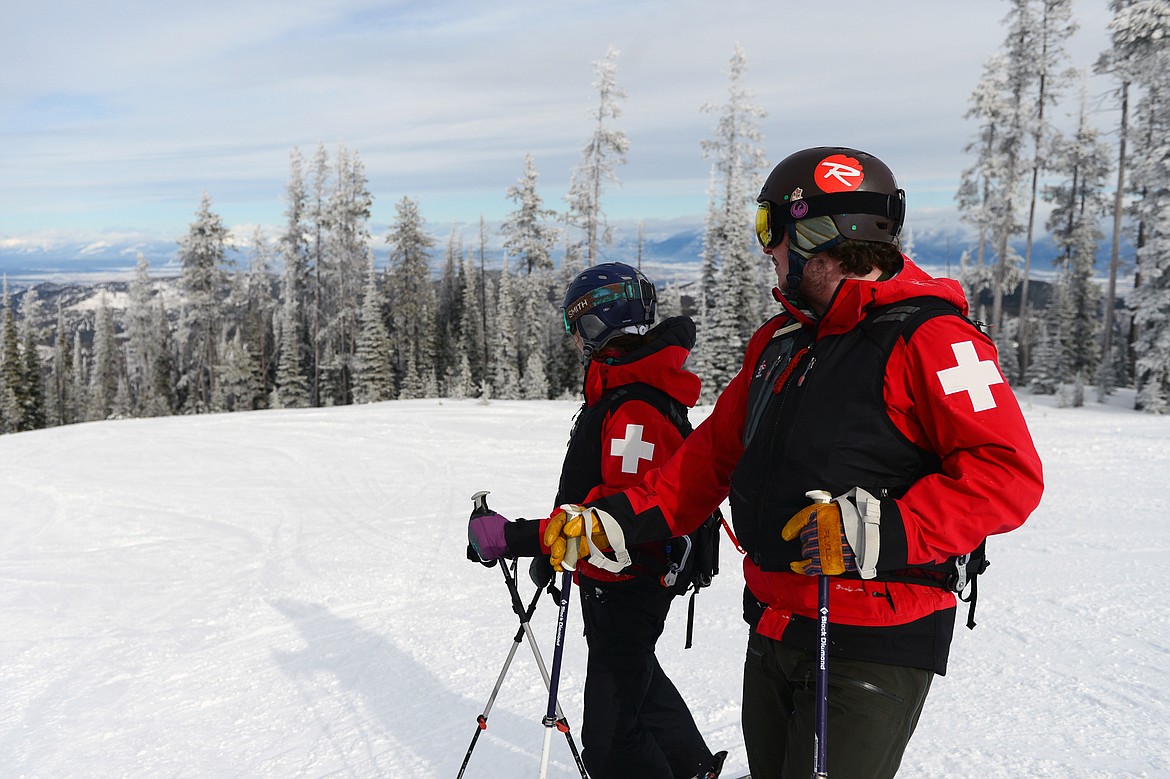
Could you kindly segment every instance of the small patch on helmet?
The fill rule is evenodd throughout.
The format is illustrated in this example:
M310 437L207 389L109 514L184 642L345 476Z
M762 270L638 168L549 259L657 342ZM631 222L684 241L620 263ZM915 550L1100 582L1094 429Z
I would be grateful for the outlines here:
M864 170L858 159L841 154L835 154L826 157L817 164L815 171L815 180L820 189L827 193L851 192L857 190L864 181Z
M793 201L797 201L803 199L803 191L801 187L797 187L791 194L790 199Z
M790 211L790 215L795 219L801 219L806 216L809 210L809 206L807 202L803 200L799 200L791 204Z

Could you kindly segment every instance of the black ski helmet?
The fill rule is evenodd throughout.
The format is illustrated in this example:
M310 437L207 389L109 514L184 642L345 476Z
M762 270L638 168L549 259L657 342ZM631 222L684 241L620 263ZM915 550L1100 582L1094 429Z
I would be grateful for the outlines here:
M625 333L644 335L654 323L656 308L656 293L654 285L638 270L624 263L610 262L587 268L576 276L566 291L562 309L566 332L578 332L584 342L586 359L597 349L616 336Z
M796 152L778 163L768 177L757 199L756 234L762 246L769 248L781 242L786 233L789 237L789 266L788 287L794 292L799 285L807 259L846 240L869 241L896 245L905 216L905 195L887 165L871 154L846 147L817 147Z

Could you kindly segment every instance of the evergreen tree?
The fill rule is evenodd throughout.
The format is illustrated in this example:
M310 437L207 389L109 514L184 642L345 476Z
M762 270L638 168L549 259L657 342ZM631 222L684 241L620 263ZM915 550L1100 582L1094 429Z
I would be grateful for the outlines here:
M181 270L179 284L183 296L182 331L185 339L180 345L180 386L185 391L183 410L187 412L200 412L210 409L218 357L216 349L222 325L222 297L224 290L225 245L227 233L219 216L212 212L210 196L205 193L188 234L180 244L179 261Z
M604 59L593 63L597 78L592 86L598 91L599 101L597 109L591 115L595 121L594 131L583 151L581 161L573 171L566 200L569 207L567 222L584 231L587 266L597 264L600 247L611 244L610 229L601 206L601 196L605 183L620 183L616 173L617 165L625 163L630 142L625 133L612 127L611 122L622 116L621 102L627 95L616 83L618 50L610 45Z
M993 189L997 184L1000 175L998 134L1012 108L1003 99L1007 89L1007 54L1000 50L991 55L984 67L983 75L972 94L966 118L977 120L978 126L975 138L965 146L964 151L975 156L975 162L963 172L956 198L961 218L976 228L978 235L978 247L973 267L982 268L987 260L989 236L994 224ZM993 281L988 274L986 290L990 292Z
M73 338L66 322L63 305L58 297L57 308L57 321L54 333L53 358L51 374L51 391L49 395L50 422L55 425L69 424L77 421L76 406L73 394Z
M402 397L419 397L434 385L436 296L431 277L429 252L435 242L425 231L425 224L416 202L405 197L396 204L397 216L387 237L390 248L390 265L387 284L398 365L402 375Z
M39 353L39 346L44 337L45 329L43 307L35 287L31 287L25 291L21 301L21 338L24 363L22 381L24 387L22 417L23 429L31 430L44 428L47 423L47 415L44 371Z
M440 378L442 387L441 394L448 395L448 385L455 383L460 369L459 355L462 341L459 329L462 325L462 307L464 303L463 287L465 283L462 267L463 249L461 236L452 224L437 295L436 330L436 375Z
M504 221L501 228L504 238L504 250L530 275L536 270L547 270L553 267L551 252L556 239L556 230L544 221L557 215L555 211L544 208L542 199L537 191L537 171L531 154L526 154L523 176L514 186L508 188L506 194L508 199L516 203L517 207Z
M153 356L152 349L155 342L155 322L154 291L149 262L141 251L137 256L135 274L130 284L129 299L125 315L126 343L125 367L133 412L138 413L149 404Z
M486 316L484 306L485 285L487 281L482 267L476 265L470 252L462 259L464 284L462 288L463 296L463 303L460 309L462 320L458 329L460 344L457 352L460 356L460 384L469 387L467 398L475 394L475 388L482 386L487 379L485 373L485 346L484 333Z
M149 349L152 357L149 381L150 385L142 411L145 416L155 417L172 415L176 412L177 402L175 390L177 370L176 348L171 332L170 320L162 298L157 296L154 304L153 327L153 341Z
M1039 7L1038 29L1033 32L1036 39L1031 61L1036 88L1034 112L1028 116L1033 147L1028 219L1025 234L1025 249L1019 313L1022 368L1026 368L1029 362L1028 305L1028 293L1032 254L1036 203L1039 192L1038 182L1040 173L1052 168L1047 158L1056 133L1045 114L1046 108L1057 100L1060 88L1068 82L1070 72L1066 64L1068 56L1064 46L1078 26L1072 20L1071 0L1037 0Z
M244 342L255 362L255 369L260 381L259 409L265 407L273 385L275 370L274 357L275 353L272 320L276 305L273 290L272 252L257 227L252 238L252 256L243 289L243 309L238 327L242 330Z
M281 333L278 340L281 361L286 369L294 363L301 372L310 358L309 340L311 331L309 324L310 302L310 254L309 237L310 233L308 196L304 179L304 160L299 150L294 148L291 154L289 179L286 189L286 225L280 239L280 255L283 263L281 311L273 317L281 322ZM299 400L299 391L292 387L281 400L282 392L279 386L281 382L307 386L303 378L298 382L286 373L278 376L273 395L277 400L298 407L308 403Z
M121 354L117 343L113 313L103 293L96 315L93 342L93 367L90 379L89 410L87 416L88 420L102 420L112 417L122 371L120 361Z
M392 361L391 346L378 287L372 250L368 255L367 281L363 297L355 363L354 388L354 400L358 403L378 402L395 398L398 393Z
M582 373L581 356L573 340L565 330L562 305L564 294L575 278L585 268L584 261L577 248L568 242L555 285L556 289L553 299L555 306L551 312L553 336L549 343L546 372L548 378L550 395L556 397L580 398L582 391Z
M77 421L82 421L87 418L89 403L89 391L88 387L89 373L89 362L83 346L82 328L78 327L73 334L73 346L72 350L73 362L71 373L73 384L71 395L74 401L74 414Z
M309 263L310 308L308 315L309 360L306 366L309 377L309 405L322 406L322 354L325 338L324 329L328 316L327 308L328 284L331 271L327 249L328 234L331 228L331 215L326 205L329 197L331 168L325 146L319 143L311 168L312 178L312 188L307 199L308 207L308 221L310 226Z
M1170 408L1170 210L1170 146L1164 140L1170 136L1170 3L1165 0L1137 0L1127 3L1113 3L1115 14L1111 24L1113 50L1110 58L1117 76L1141 95L1136 108L1136 124L1145 140L1134 145L1130 169L1133 174L1132 190L1138 194L1134 212L1137 229L1137 272L1130 304L1133 314L1134 379L1137 386L1137 407L1152 413L1166 413Z
M24 385L24 372L19 345L19 338L7 276L3 280L2 298L0 300L3 310L0 314L0 424L3 432L18 432L26 429L23 424L23 410L26 404L27 391Z
M745 228L743 215L752 211L761 173L766 166L759 120L766 116L766 111L751 103L750 94L742 84L748 64L743 49L737 45L730 62L728 100L720 106L705 104L701 110L718 115L714 138L702 142L703 157L712 160L712 182L703 250L703 276L714 273L714 291L704 289L702 314L703 338L704 397L711 399L725 386L738 367L738 362L749 339L763 318L764 264L760 262L753 235Z
M993 186L990 231L998 256L993 275L991 324L993 338L1004 332L1003 297L1010 290L1007 281L1020 266L1016 260L1019 256L1011 246L1011 240L1022 231L1023 225L1018 221L1024 178L1028 171L1025 146L1030 119L1030 91L1035 77L1034 60L1036 21L1031 8L1032 0L1009 0L1012 7L1007 17L1009 27L1006 42L1005 94L1003 98L1004 120L997 137L996 160L996 176Z
M290 274L286 272L285 283L285 303L276 315L279 319L277 336L279 343L275 383L271 394L270 405L274 408L301 408L309 405L309 386L304 374L300 360L302 352L294 293L290 288Z
M519 390L522 399L548 399L549 386L545 369L549 328L551 323L549 293L551 274L546 270L516 279L520 298L518 308L519 313L517 355L523 367Z
M496 309L498 318L493 340L493 362L495 373L492 383L494 396L501 399L512 400L521 398L519 382L520 373L518 348L519 334L516 322L514 284L515 280L509 272L507 258L505 258L499 281L498 303Z
M1061 251L1062 276L1067 313L1063 318L1060 330L1061 346L1068 372L1060 377L1065 381L1071 381L1076 374L1093 376L1098 368L1100 343L1100 321L1098 317L1100 293L1093 279L1097 248L1103 236L1098 225L1107 210L1108 200L1105 193L1105 179L1109 171L1108 149L1099 139L1099 132L1088 124L1084 97L1075 136L1070 140L1057 142L1052 169L1064 179L1060 184L1047 190L1045 197L1054 204L1047 226Z
M353 401L353 374L361 311L361 302L371 238L368 224L373 202L362 162L357 152L343 147L338 148L336 166L336 186L330 201L330 270L326 333L336 376L333 397L334 402L345 404Z

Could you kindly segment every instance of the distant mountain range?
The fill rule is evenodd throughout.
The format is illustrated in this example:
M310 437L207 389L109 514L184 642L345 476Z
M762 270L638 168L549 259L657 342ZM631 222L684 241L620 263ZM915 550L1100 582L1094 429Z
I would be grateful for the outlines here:
M152 276L159 278L178 275L178 240L140 242L64 243L46 247L22 247L0 241L0 272L14 285L21 286L45 281L90 283L130 279L140 252L150 261ZM642 263L658 281L690 280L698 273L702 244L702 224L697 220L676 220L643 226ZM946 228L912 231L912 255L919 264L943 275L956 275L964 250L975 251L975 240L962 228ZM638 224L614 223L615 244L602 251L603 260L636 263L638 256ZM1051 274L1057 251L1049 236L1043 235L1033 245L1032 273L1041 278ZM436 273L451 232L450 225L430 225L436 241ZM503 255L495 225L489 225L489 234L497 245L489 245L485 260L489 267L501 267ZM374 229L374 251L378 265L387 263L386 229ZM1100 276L1108 273L1110 245L1104 240L1099 249L1097 267ZM1124 275L1132 274L1133 247L1123 245ZM464 227L464 248L469 248L479 229L477 225ZM246 253L230 252L242 265L247 263ZM1016 250L1023 252L1022 243Z

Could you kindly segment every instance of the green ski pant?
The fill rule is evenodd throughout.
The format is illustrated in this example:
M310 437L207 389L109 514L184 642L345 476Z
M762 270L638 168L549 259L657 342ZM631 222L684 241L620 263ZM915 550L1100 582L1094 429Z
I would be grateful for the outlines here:
M829 661L827 762L828 776L844 779L885 779L896 776L905 749L915 729L934 675L933 671L832 657ZM812 655L752 632L749 638L743 680L742 726L752 779L808 779L813 772L816 684L816 658Z

